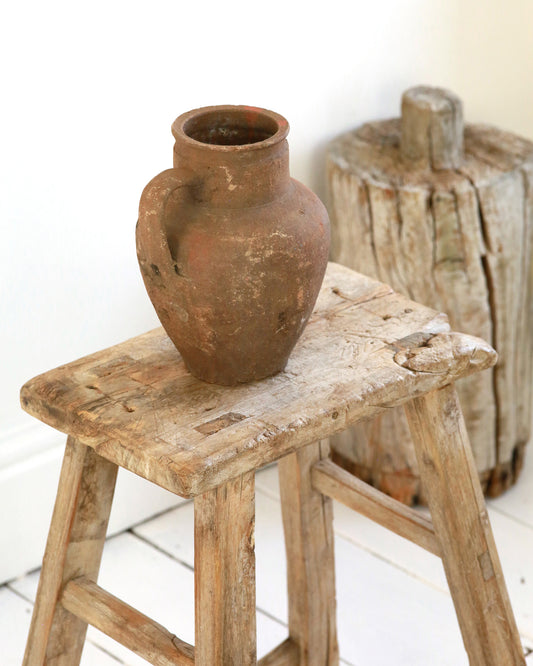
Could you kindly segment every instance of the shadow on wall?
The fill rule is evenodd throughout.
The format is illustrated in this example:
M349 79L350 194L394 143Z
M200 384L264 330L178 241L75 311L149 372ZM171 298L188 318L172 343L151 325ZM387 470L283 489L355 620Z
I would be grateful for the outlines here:
M496 0L480 3L475 0L453 0L445 3L436 2L432 11L418 12L419 26L413 22L410 38L387 35L390 45L389 50L380 48L367 54L367 67L362 65L355 47L353 63L339 62L338 72L328 62L323 89L330 92L319 108L312 109L316 120L309 145L298 140L298 128L294 124L293 133L294 139L291 156L295 177L303 180L326 204L325 159L328 144L334 137L369 121L399 116L402 92L410 87L423 84L449 88L463 100L466 121L484 122L533 139L533 78L530 71L533 58L533 44L530 27L533 23L533 4L527 0L513 0L504 6ZM376 46L384 46L384 40L376 37ZM369 76L370 66L374 72L380 72L380 76ZM411 13L410 21L414 21L416 12Z
M533 24L533 4L527 0L516 0L503 4L496 0L487 0L483 2L454 0L450 3L451 19L450 23L449 74L449 86L463 99L466 121L488 123L533 140L533 78L531 74L531 64L533 60L533 42L531 28Z
M315 139L296 154L291 155L295 171L303 172L307 178L306 184L316 193L327 207L326 160L329 143L338 136L371 120L383 119L400 115L401 94L405 86L403 80L389 80L376 88L366 90L366 94L362 94L361 90L366 82L356 80L354 71L354 79L351 85L339 89L337 95L328 97L328 102L325 111L325 120L315 134ZM324 126L329 130L324 133Z

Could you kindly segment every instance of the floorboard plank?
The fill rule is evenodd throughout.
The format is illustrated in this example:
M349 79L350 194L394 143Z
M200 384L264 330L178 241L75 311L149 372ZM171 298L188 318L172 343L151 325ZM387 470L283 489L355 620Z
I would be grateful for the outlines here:
M533 528L533 451L530 443L526 450L524 466L521 474L518 479L517 483L501 496L495 499L488 500L489 507L510 517L522 524L527 525Z
M22 662L23 655L31 618L32 604L10 590L6 585L0 588L0 630L1 662L3 666L19 666ZM120 662L88 641L82 653L81 666L118 666Z
M257 606L286 624L287 618L286 566L280 504L262 493L256 492L256 530L255 534L256 554L256 581L257 589L256 596ZM153 544L176 559L192 567L194 562L194 544L191 538L193 523L193 505L189 502L135 528L134 533L148 542ZM274 581L271 575L275 575Z
M513 608L521 635L533 643L533 559L530 554L533 550L533 455L517 484L502 496L487 503L490 518ZM448 587L440 559L378 525L365 517L336 502L334 510L334 532L355 545L374 554L438 590L448 592ZM260 472L257 477L256 487L262 492L279 499L279 487L276 476L276 468L272 467ZM429 515L426 509L422 509L425 514Z
M383 643L383 626L387 627L387 654L404 654L404 660L394 663L448 665L452 663L458 666L466 661L452 603L447 593L433 588L342 538L336 537L336 561L338 588L339 642L343 659L354 664L383 665L383 653L375 648ZM259 607L270 614L286 621L286 575L283 540L279 502L266 495L261 490L256 493L256 509L257 602ZM184 505L136 528L136 533L160 549L189 564L193 563L193 546L188 536L192 522L192 507ZM441 656L434 656L438 645Z
M124 533L108 540L104 550L99 585L168 629L184 641L194 644L194 580L192 571L156 548L142 541L130 533ZM257 622L258 630L258 655L262 656L287 638L287 629L280 623L258 612ZM131 666L146 666L146 662L91 626L88 632L88 639ZM38 571L28 576L12 583L12 587L27 598L34 599L38 578ZM192 542L192 531L188 537Z
M439 558L421 549L341 505L335 504L336 559L339 641L343 663L371 666L393 663L399 666L466 666L467 662ZM125 533L107 540L99 584L188 641L194 643L192 503L186 502L134 528L134 533ZM256 554L257 558L258 650L260 657L285 639L287 614L286 573L276 466L261 471L257 476ZM533 481L528 485L524 476L506 496L489 502L491 518L518 623L527 649L533 649L533 563L527 555L533 550L533 529L528 526L529 507L533 505ZM31 600L34 596L39 572L10 583L11 588L0 588L0 638L10 651L5 666L18 666L23 652L32 606L12 590ZM147 663L91 627L82 665L87 666L116 666L118 659L129 666L143 666ZM532 651L526 659L533 666Z

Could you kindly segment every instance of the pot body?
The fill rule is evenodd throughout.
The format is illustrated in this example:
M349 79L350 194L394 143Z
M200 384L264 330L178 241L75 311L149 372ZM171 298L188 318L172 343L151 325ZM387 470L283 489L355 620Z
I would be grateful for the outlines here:
M311 313L323 279L329 250L329 223L324 206L314 194L288 175L287 123L282 117L267 111L245 107L209 107L184 114L172 125L175 138L174 168L156 177L146 188L141 199L137 236L137 252L145 285L161 322L192 374L208 382L231 385L263 378L282 370Z

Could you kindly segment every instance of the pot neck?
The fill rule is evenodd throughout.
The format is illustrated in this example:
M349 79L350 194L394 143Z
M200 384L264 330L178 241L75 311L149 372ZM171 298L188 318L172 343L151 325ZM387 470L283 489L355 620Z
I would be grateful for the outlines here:
M231 208L262 205L282 196L287 192L290 183L287 141L283 145L263 151L254 150L250 155L243 152L236 154L221 154L203 150L197 151L189 146L185 147L176 144L174 148L174 166L186 174L185 178L192 202L219 208Z
M188 190L191 203L219 208L237 208L263 205L286 194L290 186L288 145L286 139L289 127L283 116L261 109L227 106L223 107L208 107L183 114L173 123L172 130L175 139L174 152L174 167L181 171Z

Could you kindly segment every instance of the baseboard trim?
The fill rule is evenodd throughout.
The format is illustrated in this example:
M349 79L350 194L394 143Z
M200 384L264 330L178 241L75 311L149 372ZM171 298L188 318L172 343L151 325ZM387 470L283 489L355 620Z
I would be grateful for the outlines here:
M40 566L43 554L58 483L66 436L46 426L37 423L10 429L0 435L0 542L0 584L21 576ZM185 500L124 470L120 470L109 526L109 535L125 530Z

